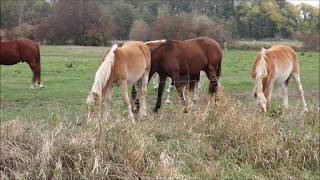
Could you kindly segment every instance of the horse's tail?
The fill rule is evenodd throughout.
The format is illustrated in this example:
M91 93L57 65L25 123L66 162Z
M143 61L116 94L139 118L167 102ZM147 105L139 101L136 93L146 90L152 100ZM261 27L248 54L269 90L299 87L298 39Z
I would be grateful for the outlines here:
M263 77L264 79L267 75L267 61L265 60L266 56L266 49L262 48L262 49L260 53L260 58L256 64L255 71L255 78L256 84L255 82L254 92L256 96L264 95L262 94L263 88Z
M217 80L219 81L219 80L221 76L221 68L222 70L221 65L222 57L221 57L219 62L217 66L216 67L216 72L215 72Z
M35 63L39 65L40 65L40 49L38 44L36 44L37 52L36 51Z
M104 59L97 71L95 75L95 79L92 87L91 92L87 100L87 103L91 104L95 100L94 95L96 95L100 98L102 94L102 90L106 84L110 76L111 72L115 59L115 51L118 46L116 43L115 45L113 45L111 49L105 57L104 55Z

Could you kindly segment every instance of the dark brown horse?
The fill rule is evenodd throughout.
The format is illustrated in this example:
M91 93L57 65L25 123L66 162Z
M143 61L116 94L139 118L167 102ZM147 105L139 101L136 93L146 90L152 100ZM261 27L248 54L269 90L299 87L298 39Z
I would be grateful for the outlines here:
M157 112L161 106L161 100L167 76L171 78L174 84L184 106L184 112L187 112L186 106L187 108L186 100L184 94L183 87L188 84L190 88L194 87L194 82L199 80L201 70L205 71L206 75L210 81L209 90L210 94L216 93L218 87L218 83L221 73L221 68L222 52L218 43L212 39L204 37L197 38L183 41L175 40L163 40L146 42L151 51L152 63L149 77L149 81L154 73L158 73L160 78L159 83L157 102L154 111ZM134 90L133 92L133 99L134 97Z
M40 88L44 87L41 83L41 73L40 56L40 52L39 47L37 43L31 40L27 39L17 39L19 40L7 41L2 41L0 45L0 64L3 65L12 65L16 64L20 62L27 62L29 65L33 73L32 84L31 88L35 89L36 88Z

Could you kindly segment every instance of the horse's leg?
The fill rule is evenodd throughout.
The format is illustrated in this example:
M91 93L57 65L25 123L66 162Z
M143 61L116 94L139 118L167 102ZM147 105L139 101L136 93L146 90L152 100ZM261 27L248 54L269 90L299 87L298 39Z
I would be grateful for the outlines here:
M140 90L140 97L139 99L141 103L141 107L139 113L139 117L146 117L147 115L146 99L147 93L148 77L148 72L145 72L141 79L140 78L141 83Z
M130 100L128 95L127 82L126 80L122 80L119 84L120 84L121 91L123 100L128 109L128 114L129 118L133 121L131 122L134 122L134 117L133 113L131 109L131 105Z
M181 80L179 74L180 73L175 73L172 79L173 80L177 91L180 98L180 100L184 107L184 113L187 113L188 112L186 98L185 99L184 88L184 84Z
M159 76L157 74L156 76L152 78L152 82L154 89L157 89L159 87L158 84L159 80Z
M162 75L159 75L159 82L158 93L157 102L155 107L154 112L158 112L159 108L160 110L161 104L161 100L163 93L165 85L166 77Z
M297 73L292 73L292 76L298 87L298 90L304 106L303 111L303 112L307 112L308 111L306 102L304 96L304 92L300 79L300 75Z
M34 62L33 62L28 62L28 64L33 74L32 80L32 84L31 89L35 89L38 88L37 81L36 65Z
M266 111L265 109L266 113L268 111L271 104L272 92L275 80L274 78L269 80L268 78L269 81L266 81L264 86L263 87L263 91L266 97L267 102L266 103Z
M205 72L210 82L209 87L209 93L212 95L217 92L218 88L218 82L215 72L214 66L210 65L209 65L205 68Z
M215 93L214 99L215 103L216 104L219 100L217 93L218 87L219 86L217 77L216 76L214 66L210 65L209 65L205 68L205 72L210 82L209 85L209 92L211 95L212 97Z
M100 114L102 118L107 117L109 112L109 103L111 102L112 98L112 88L113 90L112 86L108 86L108 87L104 89L106 89L105 92L101 93L103 94L102 99L103 97L101 104L101 114Z
M166 91L167 91L168 94L166 99L165 102L165 103L169 103L168 104L172 101L170 101L171 97L171 93L173 88L173 86L171 78L169 78L169 85Z
M281 90L282 90L283 100L283 105L286 110L289 106L288 101L288 84L284 82L280 84Z

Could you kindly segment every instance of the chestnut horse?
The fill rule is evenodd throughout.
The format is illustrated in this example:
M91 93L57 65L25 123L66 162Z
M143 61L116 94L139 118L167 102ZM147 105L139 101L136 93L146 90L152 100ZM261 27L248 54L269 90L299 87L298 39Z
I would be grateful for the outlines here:
M128 109L129 113L129 117L134 123L134 116L131 110L131 104L129 99L128 92L127 83L133 83L138 90L138 97L141 103L141 108L139 112L140 116L147 116L146 104L147 86L148 81L148 77L151 65L151 60L150 51L148 47L142 42L136 41L129 41L125 43L124 42L123 46L118 48L115 44L108 53L104 57L101 64L96 73L94 82L90 93L87 99L87 102L90 106L88 118L90 119L92 113L94 113L97 108L100 108L100 116L105 118L106 112L106 102L111 100L112 90L113 85L116 84L120 86L123 100Z
M1 41L0 48L0 64L3 65L12 65L16 64L20 62L27 62L29 65L33 73L32 84L31 89L40 88L44 87L41 83L41 71L40 56L40 52L39 47L37 43L31 40L27 39L16 39L18 40L8 41Z
M222 52L220 46L215 40L205 37L201 37L183 41L175 40L162 40L145 42L151 51L151 67L149 77L150 80L154 73L159 73L159 85L157 102L154 111L157 112L161 106L161 101L166 79L169 76L172 80L180 97L180 99L184 107L184 112L187 112L187 105L183 88L185 85L189 85L189 89L193 89L195 85L195 81L199 81L200 77L200 72L204 70L210 82L209 89L210 94L216 93L218 87L218 83L221 73L221 68ZM134 88L132 94L134 99Z
M304 106L303 112L307 111L307 105L304 98L304 92L300 80L300 70L296 53L293 49L287 46L281 45L273 45L270 49L266 49L262 48L261 52L257 54L252 70L252 76L255 80L254 95L256 99L257 104L261 107L264 112L268 112L267 111L271 103L272 90L275 82L280 85L282 91L283 97L283 104L285 108L288 108L288 88L290 77L292 77L296 83Z

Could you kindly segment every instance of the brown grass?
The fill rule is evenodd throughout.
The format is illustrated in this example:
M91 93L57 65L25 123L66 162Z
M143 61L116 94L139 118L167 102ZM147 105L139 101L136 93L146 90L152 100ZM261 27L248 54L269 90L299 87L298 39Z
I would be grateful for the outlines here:
M1 125L1 153L0 164L1 178L56 179L82 179L86 178L91 179L103 178L118 179L185 179L192 178L204 179L263 178L282 178L286 179L319 178L319 107L309 107L310 111L302 116L298 107L293 107L286 112L266 115L256 111L251 104L244 106L227 95L223 95L217 107L211 102L205 103L209 97L204 96L197 102L191 106L189 114L182 114L182 108L178 105L172 109L163 109L161 114L151 114L148 119L141 120L133 124L118 113L113 113L112 118L89 124L84 122L79 127L75 123L57 119L58 124L53 127L47 127L38 123L18 120L12 120Z

